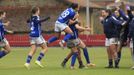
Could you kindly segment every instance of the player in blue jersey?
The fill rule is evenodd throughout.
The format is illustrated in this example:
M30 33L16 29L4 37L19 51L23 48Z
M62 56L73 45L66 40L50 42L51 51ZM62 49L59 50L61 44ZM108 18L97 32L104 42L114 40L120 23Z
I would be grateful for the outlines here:
M28 69L30 69L30 62L32 58L36 51L37 47L38 44L42 49L36 61L35 60L35 64L36 64L42 68L43 67L45 67L41 64L40 60L41 62L41 60L44 56L47 51L47 46L45 41L42 35L41 34L41 23L45 21L51 17L46 18L41 20L39 16L40 15L40 11L39 7L33 7L31 11L31 16L29 20L28 19L28 24L30 28L30 34L29 32L31 47L31 49L27 57L26 63L23 65Z
M5 50L0 50L0 58L1 58L8 54L9 52L10 54L11 49L9 44L5 37L4 38L5 32L9 33L13 33L13 31L6 30L4 27L5 26L7 26L11 23L9 21L5 23L3 23L3 20L6 16L6 12L2 11L0 11L0 47Z
M67 42L67 46L72 49L74 47L76 47L78 51L77 55L78 54L79 68L83 68L83 64L81 60L80 51L79 47L80 48L82 48L84 53L85 58L87 62L87 66L95 66L95 64L90 63L88 52L86 46L83 42L82 39L81 41L79 37L78 39L78 36L79 32L86 31L90 31L90 28L86 28L79 26L81 24L79 23L80 24L75 24L69 25L69 26L73 32L74 34L75 35L71 37L73 38L70 38ZM64 67L66 63L72 55L72 61L71 68L74 68L73 65L74 60L73 62L75 55L74 54L77 54L72 51L68 54L68 55L63 61L61 65Z
M63 11L59 16L56 22L55 23L55 36L49 39L47 43L48 43L48 44L53 42L60 38L61 32L64 31L65 33L69 33L64 37L64 41L62 41L59 43L61 47L62 45L63 47L63 42L64 44L66 40L67 41L70 37L71 38L72 35L73 37L73 34L72 30L68 27L68 24L78 23L76 22L78 21L74 20L77 16L77 13L75 12L79 11L79 5L74 3L70 6L70 7Z
M84 67L81 59L81 55L80 48L83 49L84 56L86 60L87 64L86 66L88 67L91 66L95 66L95 64L92 64L90 61L88 52L86 46L82 40L78 37L79 32L87 31L91 31L90 30L89 28L85 28L78 25L80 25L80 24L81 23L72 25L68 26L70 27L74 34L74 36L70 39L68 39L72 41L67 41L67 46L71 48L75 46L77 46L78 52L78 58L79 64L79 68L83 68ZM67 62L73 54L74 57L72 50L63 61L61 65L62 65L64 68ZM79 44L76 43L78 40ZM72 40L77 40L73 42Z
M81 40L78 38L78 30L77 30L77 27L79 30L86 30L89 31L90 29L89 28L83 28L83 27L81 27L78 24L75 24L75 25L70 25L70 27L72 30L74 34L74 36L72 36L72 38L71 38L67 41L67 47L71 49L71 52L72 52L71 69L74 69L75 60L76 60L76 58L78 55L79 54L79 58L80 58L80 54L78 53L78 48L81 45ZM80 65L79 67L83 66L82 61L79 61ZM80 59L79 59L80 60Z

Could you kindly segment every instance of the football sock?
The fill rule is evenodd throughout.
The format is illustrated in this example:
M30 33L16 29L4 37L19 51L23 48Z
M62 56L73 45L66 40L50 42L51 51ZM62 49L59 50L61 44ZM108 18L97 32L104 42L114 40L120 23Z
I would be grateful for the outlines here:
M0 51L0 58L4 57L7 53L4 51Z
M71 66L74 66L76 59L78 55L78 52L74 52L72 58L71 62Z
M44 53L40 53L39 57L37 59L38 61L42 61L40 60L44 57Z
M89 55L86 47L84 49L83 47L84 56L86 60L87 63L90 63Z
M54 36L55 37L50 38L48 41L48 43L51 43L57 40L58 38Z
M33 56L29 55L28 54L26 63L30 63L30 62L32 58L32 57Z

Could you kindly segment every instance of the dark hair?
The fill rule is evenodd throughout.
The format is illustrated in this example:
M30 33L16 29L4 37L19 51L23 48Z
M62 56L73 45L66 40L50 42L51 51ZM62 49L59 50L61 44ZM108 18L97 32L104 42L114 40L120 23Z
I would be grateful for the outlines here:
M68 7L70 7L74 9L78 8L78 3L73 3Z
M5 12L6 11L1 11L0 9L0 16L4 14Z
M112 15L112 11L109 9L102 9L110 15L107 16L111 16Z
M35 14L39 9L39 7L33 7L31 11L31 14Z
M27 23L29 23L30 22L33 15L34 14L39 10L39 7L33 7L31 10L31 12L29 18L27 19Z

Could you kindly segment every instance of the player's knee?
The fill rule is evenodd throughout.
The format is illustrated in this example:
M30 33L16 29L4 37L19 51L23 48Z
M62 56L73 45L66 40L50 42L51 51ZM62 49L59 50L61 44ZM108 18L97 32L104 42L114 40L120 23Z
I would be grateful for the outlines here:
M74 48L72 48L72 52L76 53L77 52L78 54L78 50Z
M11 52L11 49L10 48L4 51L7 53L7 54Z
M43 49L42 47L43 52L47 52L48 51L48 47L44 47Z
M73 31L71 34L70 32L71 36L75 36L74 35Z

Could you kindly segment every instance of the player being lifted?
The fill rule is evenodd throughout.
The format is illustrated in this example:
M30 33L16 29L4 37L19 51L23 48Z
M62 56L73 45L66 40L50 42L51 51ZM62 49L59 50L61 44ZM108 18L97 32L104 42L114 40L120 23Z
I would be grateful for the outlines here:
M0 53L0 58L4 57L6 55L9 53L10 53L11 49L9 44L5 37L4 38L5 32L9 33L13 33L13 31L6 30L4 27L5 26L7 26L11 23L8 21L5 23L3 23L3 20L6 16L6 12L4 11L0 11L0 47L5 49L3 50L1 50Z
M78 22L72 19L75 19L77 17L77 13L75 12L79 11L79 5L74 3L71 5L71 6L61 13L61 15L60 15L55 23L55 36L49 39L47 43L48 43L48 44L53 42L59 39L62 31L66 32L64 33L69 33L64 37L64 41L62 41L59 43L62 48L63 46L63 45L65 42L66 41L74 35L72 31L68 26L68 24L71 24L76 23Z
M27 57L26 63L23 65L28 69L30 69L30 62L32 58L36 51L37 47L38 44L42 49L36 61L35 60L35 64L36 64L41 67L45 67L41 64L40 60L41 62L41 60L44 56L47 51L47 46L45 41L42 35L41 34L41 23L49 19L51 17L48 17L44 19L40 20L39 14L40 16L40 11L39 7L33 7L31 11L31 15L28 21L27 21L30 27L30 32L29 36L30 36L31 49Z

